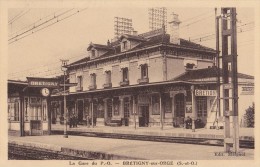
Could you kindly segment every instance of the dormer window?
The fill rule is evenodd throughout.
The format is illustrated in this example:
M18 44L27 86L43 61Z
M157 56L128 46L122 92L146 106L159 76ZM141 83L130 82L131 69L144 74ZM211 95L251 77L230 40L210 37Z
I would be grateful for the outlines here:
M195 64L187 63L186 66L186 70L192 70L194 68Z
M94 58L95 58L96 54L95 56L95 50L93 50L95 49L91 50L91 57Z
M127 41L124 41L123 44L123 50L127 50Z
M124 39L121 44L121 51L125 51L129 49L128 44L129 40L128 42L126 39Z

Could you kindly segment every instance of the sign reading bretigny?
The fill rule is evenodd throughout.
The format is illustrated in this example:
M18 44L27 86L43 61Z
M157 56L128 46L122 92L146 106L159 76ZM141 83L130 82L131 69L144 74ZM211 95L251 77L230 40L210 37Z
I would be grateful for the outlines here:
M217 96L217 91L215 90L202 90L196 89L195 92L195 96Z
M59 83L57 79L55 78L39 78L27 77L28 83L29 86L32 87L58 87L59 85Z

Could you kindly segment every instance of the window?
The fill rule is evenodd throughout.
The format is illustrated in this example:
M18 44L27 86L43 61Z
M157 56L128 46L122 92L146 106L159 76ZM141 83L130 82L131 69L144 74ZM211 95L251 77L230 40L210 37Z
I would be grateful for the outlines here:
M141 79L148 78L148 65L147 64L143 64L142 66L141 64Z
M13 100L12 98L11 102L8 103L8 109L9 119L12 121L19 121L19 100L17 99Z
M123 41L121 45L121 49L122 51L126 51L128 49L127 42L128 41Z
M85 117L91 115L88 113L90 113L89 109L90 111L90 104L88 100L87 99L84 103L84 109Z
M94 58L95 56L95 50L91 50L91 57Z
M187 63L186 65L186 69L193 69L195 65L196 64Z
M127 48L127 41L124 41L123 44L123 49L126 50Z
M107 84L111 83L111 71L106 71L106 82Z
M122 75L123 79L122 77L123 82L128 81L128 68L124 68L122 69L122 73L123 77Z
M99 103L97 107L97 118L104 118L104 113L103 104L101 103Z
M205 97L197 97L196 101L197 103L197 116L200 117L207 117L207 98Z
M95 74L91 74L91 84L94 85L96 84L96 75Z
M94 73L90 75L90 81L91 79L89 89L96 89L96 74Z
M159 115L160 114L159 103L159 95L158 94L154 94L152 97L152 115Z
M77 79L77 90L82 90L83 86L83 81L82 76L78 76Z
M42 107L43 113L42 111L43 116L41 117L43 117L43 121L47 121L47 103L45 99L43 102L43 107L42 105L43 109Z

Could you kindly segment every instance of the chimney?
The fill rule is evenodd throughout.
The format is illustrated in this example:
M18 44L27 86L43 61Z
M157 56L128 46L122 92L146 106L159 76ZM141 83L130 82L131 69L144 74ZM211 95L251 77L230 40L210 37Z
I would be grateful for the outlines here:
M169 21L170 31L170 43L176 44L180 45L179 32L179 24L182 22L178 19L178 15L173 13L171 14L172 16L170 23Z
M138 35L138 32L135 30L133 30L132 33L132 35Z
M111 46L109 45L111 44L109 40L107 42L107 46Z

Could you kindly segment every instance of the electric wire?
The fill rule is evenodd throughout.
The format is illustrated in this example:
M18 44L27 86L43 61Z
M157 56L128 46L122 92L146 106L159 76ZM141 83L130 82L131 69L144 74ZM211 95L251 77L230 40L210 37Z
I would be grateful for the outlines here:
M9 21L8 20L8 24L11 24L23 16L28 13L31 9L29 9L23 13L20 13L22 14L14 18Z
M57 16L55 16L52 18L44 22L39 24L39 25L34 26L34 27L27 30L19 34L14 37L12 37L9 39L7 40L9 41L22 35L35 29L55 19L56 19L61 16L67 13L72 10L74 9L70 9L62 13Z
M34 26L35 26L35 24L49 17L57 15L55 14L65 9L61 9L59 10L58 10L53 13L43 17L37 20L33 23L29 25L24 26L24 27L17 31L9 35L9 36L13 36L14 34L18 34L18 32L22 32L21 31L31 27Z

